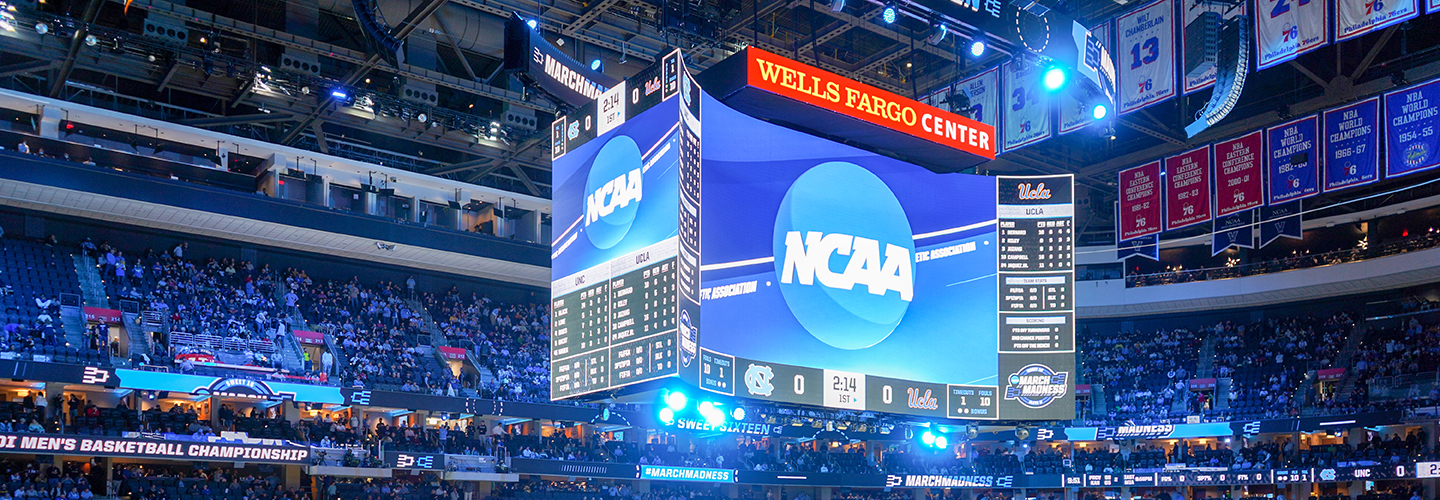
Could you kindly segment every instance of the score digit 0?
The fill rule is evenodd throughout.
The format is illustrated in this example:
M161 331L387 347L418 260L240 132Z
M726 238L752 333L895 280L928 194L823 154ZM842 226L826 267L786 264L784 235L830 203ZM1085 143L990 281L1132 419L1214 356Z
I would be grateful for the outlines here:
M803 375L798 374L794 376L793 388L796 395L803 395L805 391L805 381Z

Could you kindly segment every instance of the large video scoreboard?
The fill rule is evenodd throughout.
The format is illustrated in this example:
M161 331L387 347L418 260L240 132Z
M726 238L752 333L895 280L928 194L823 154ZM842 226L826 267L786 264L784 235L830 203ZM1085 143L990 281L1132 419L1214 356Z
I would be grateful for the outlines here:
M561 400L668 377L726 396L796 404L963 419L1069 419L1074 414L1073 199L1071 176L1013 177L944 174L754 118L727 106L694 86L682 67L667 58L661 69L633 78L588 107L554 122L555 225L553 276L552 397ZM927 121L965 128L985 125L937 110L927 110Z

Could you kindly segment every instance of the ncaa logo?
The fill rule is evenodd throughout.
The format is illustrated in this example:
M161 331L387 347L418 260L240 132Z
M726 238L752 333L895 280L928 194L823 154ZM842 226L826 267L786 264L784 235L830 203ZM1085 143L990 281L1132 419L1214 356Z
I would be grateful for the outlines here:
M780 291L795 318L815 338L833 347L850 350L868 348L886 339L901 322L913 298L914 266L914 242L910 225L898 199L882 180L864 168L848 162L827 162L809 169L793 182L782 202L775 221L773 248Z
M769 366L750 364L744 376L744 381L750 394L769 397L773 394L773 385L771 381L773 378L773 371Z
M634 222L642 196L642 158L637 144L629 136L616 136L609 140L596 155L590 168L585 188L584 207L585 233L593 245L600 249L611 249L624 238Z

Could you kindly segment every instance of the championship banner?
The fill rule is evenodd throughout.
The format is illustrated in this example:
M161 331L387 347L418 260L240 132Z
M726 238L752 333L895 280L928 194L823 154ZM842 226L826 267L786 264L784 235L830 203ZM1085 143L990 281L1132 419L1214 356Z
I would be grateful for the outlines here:
M1263 205L1263 180L1261 156L1264 142L1264 133L1258 130L1250 134L1231 140L1219 142L1214 145L1215 171L1215 212L1217 216L1225 216L1254 208Z
M1211 147L1207 145L1165 159L1165 192L1166 230L1172 230L1190 226L1211 220Z
M1384 94L1386 123L1386 179L1431 169L1440 164L1440 136L1436 132L1440 125L1440 80L1433 80L1423 84Z
M1009 62L1002 64L1004 96L1004 108L1002 150L1007 152L1048 139L1051 135L1051 99L1049 94L1037 87L1040 83L1040 67L1029 64L1016 64Z
M1258 54L1256 71L1282 64L1328 43L1328 2L1312 0L1255 0L1255 31Z
M1281 237L1296 239L1303 239L1301 203L1298 199L1292 202L1264 207L1260 210L1261 217L1260 228L1261 248Z
M1117 260L1123 261L1131 257L1143 257L1159 262L1158 247L1159 236L1156 233L1151 235L1118 242L1117 247Z
M1075 98L1072 92L1066 91L1061 98L1060 120L1059 133L1064 134L1082 129L1096 121L1088 110L1083 106L1081 101ZM1113 42L1111 35L1112 22L1108 21L1090 29L1091 33L1105 49L1105 53L1114 55Z
M1181 8L1183 12L1182 22L1182 28L1187 29L1202 14L1206 12L1214 12L1219 15L1222 20L1226 18L1228 6L1209 2L1181 2ZM1212 86L1216 80L1218 69L1213 65L1206 71L1197 75L1186 75L1184 70L1186 66L1182 65L1181 69L1183 84L1182 92L1188 94ZM1182 59L1187 52L1187 36L1180 36L1181 48L1180 52ZM1245 15L1245 10L1243 3L1238 12L1231 15Z
M1155 161L1150 163L1119 172L1119 206L1118 227L1117 232L1119 240L1123 241L1162 232L1162 222L1160 177L1161 161Z
M1335 0L1336 30L1336 41L1343 41L1417 17L1419 13L1418 0Z
M1177 90L1176 75L1174 5L1172 0L1159 0L1117 18L1116 24L1118 63L1118 109L1121 114L1132 112L1176 96Z
M1313 196L1319 194L1319 169L1317 165L1319 154L1316 138L1318 131L1318 116L1308 116L1267 129L1267 183L1268 191L1267 204L1272 205Z
M1227 250L1232 247L1254 248L1254 209L1216 218L1213 224L1212 237L1212 257Z
M1321 141L1324 152L1324 165L1322 170L1324 175L1323 191L1327 192L1372 183L1378 180L1379 142L1379 98L1372 98L1351 105L1326 111L1323 115L1325 141Z
M972 107L971 119L993 126L997 130L1001 130L1000 121L1000 95L999 68L995 67L963 80L955 84L953 91L957 93L962 92L969 96L970 103ZM945 104L935 104L941 109L950 109Z

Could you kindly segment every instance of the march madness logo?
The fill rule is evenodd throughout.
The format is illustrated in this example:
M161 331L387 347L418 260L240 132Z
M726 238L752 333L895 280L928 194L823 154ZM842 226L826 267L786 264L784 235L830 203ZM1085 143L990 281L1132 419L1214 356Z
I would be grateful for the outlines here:
M836 348L851 350L868 348L886 339L901 322L914 296L914 240L909 221L897 197L879 177L856 164L836 161L824 163L807 170L793 182L782 202L775 221L773 245L775 267L782 296L800 324L817 339ZM859 205L854 200L868 200Z
M624 238L634 222L643 194L643 179L642 156L638 146L632 138L623 135L611 138L597 153L590 168L585 189L584 204L584 223L586 236L596 248L603 249L612 248Z
M1068 391L1068 372L1056 372L1046 365L1038 364L1030 364L1009 375L1004 397L1007 400L1014 400L1027 407L1037 409L1046 407L1054 401L1065 396Z

